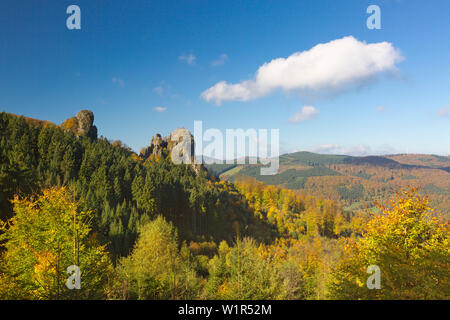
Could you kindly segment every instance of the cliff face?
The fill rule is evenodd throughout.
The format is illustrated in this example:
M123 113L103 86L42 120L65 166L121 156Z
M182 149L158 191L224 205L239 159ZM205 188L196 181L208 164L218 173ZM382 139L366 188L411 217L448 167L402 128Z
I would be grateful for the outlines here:
M141 150L140 155L143 159L154 158L165 158L169 157L177 164L183 163L191 165L197 173L201 171L203 167L200 165L194 163L195 155L194 138L190 131L182 127L175 130L167 137L163 137L158 133L153 137L151 138L149 146ZM63 122L60 126L64 130L73 132L78 137L88 137L93 140L97 140L97 128L94 124L94 115L92 111L88 110L80 110L75 117L70 118Z
M175 162L190 164L197 173L203 168L202 166L194 163L195 153L194 139L190 131L182 127L175 130L167 137L163 137L158 133L150 140L150 144L148 147L141 150L140 156L146 159L150 157L157 158L161 157L165 158L170 157ZM185 151L190 149L190 153Z
M188 130L182 127L173 131L170 135L168 141L168 149L173 157L178 158L178 161L185 163L194 163L195 156L194 139L192 135ZM189 150L186 152L184 151Z
M162 138L160 134L156 134L156 136L151 138L150 145L149 149L150 148L149 152L154 156L166 156L166 153L168 144L166 140Z
M93 125L94 121L94 115L92 111L88 110L82 110L77 113L76 117L69 118L60 125L64 130L71 131L78 137L88 137L93 140L97 140L97 127Z

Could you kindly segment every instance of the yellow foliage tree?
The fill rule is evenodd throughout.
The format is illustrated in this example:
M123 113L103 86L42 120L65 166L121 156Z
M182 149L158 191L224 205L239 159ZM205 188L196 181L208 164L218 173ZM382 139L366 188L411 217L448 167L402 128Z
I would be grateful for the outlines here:
M0 277L0 298L7 299L79 299L102 298L108 281L108 275L112 267L104 246L100 246L92 235L90 226L91 212L80 212L76 203L66 188L43 190L42 195L30 198L21 199L16 196L13 200L15 215L12 219L0 226L1 233L0 241L5 250L0 263L0 269L3 273ZM81 272L81 289L69 290L66 285L68 277L67 268L72 265L77 265Z
M333 276L329 286L331 298L346 299L450 299L450 253L449 224L440 222L438 218L432 217L428 202L428 198L420 195L416 188L411 188L398 194L396 198L391 201L391 207L380 206L381 214L372 216L361 239L355 242L349 242L343 260L333 269ZM370 265L377 265L380 271L381 289L368 289L367 280L371 275L367 273Z

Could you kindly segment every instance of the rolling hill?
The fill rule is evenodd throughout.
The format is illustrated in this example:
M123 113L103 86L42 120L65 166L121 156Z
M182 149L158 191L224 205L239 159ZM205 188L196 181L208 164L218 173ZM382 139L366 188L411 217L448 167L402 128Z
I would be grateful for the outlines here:
M348 210L357 210L367 207L373 207L376 201L385 201L395 192L408 186L417 186L430 197L431 203L436 210L443 214L447 220L450 216L450 157L434 155L414 154L404 154L380 156L369 156L359 157L343 155L333 155L319 154L303 151L280 156L280 166L278 174L271 176L260 176L260 165L241 165L233 164L221 165L215 164L206 166L208 170L223 179L233 181L248 178L253 178L264 183L298 191L302 193L318 196L343 202Z

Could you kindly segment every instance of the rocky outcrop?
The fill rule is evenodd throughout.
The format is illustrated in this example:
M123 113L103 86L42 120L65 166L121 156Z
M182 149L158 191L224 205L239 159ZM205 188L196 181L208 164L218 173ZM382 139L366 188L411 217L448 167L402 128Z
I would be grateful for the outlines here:
M95 126L93 126L94 120L94 115L92 111L88 110L83 110L79 112L78 112L76 116L76 117L78 121L78 135L81 136L90 136L94 134L94 132L96 137L97 131L96 133L97 130Z
M188 130L182 127L173 131L170 135L168 141L168 149L172 157L177 159L183 163L193 163L195 158L194 139L192 135ZM175 161L175 159L171 159Z
M150 144L150 153L154 156L164 156L168 144L167 141L162 138L160 134L156 134L156 136L154 137L152 137Z
M76 117L69 118L60 125L63 129L67 131L71 131L78 137L88 137L93 140L97 140L97 127L93 125L94 121L94 115L92 111L88 110L82 110L77 113Z
M201 170L201 165L196 165L194 162L195 156L194 151L195 153L194 139L192 134L185 128L182 127L175 130L167 137L163 138L160 134L156 134L150 141L150 146L141 150L140 156L146 159L150 157L155 158L163 157L164 158L170 157L173 162L178 164L182 163L191 164L194 169L197 173Z

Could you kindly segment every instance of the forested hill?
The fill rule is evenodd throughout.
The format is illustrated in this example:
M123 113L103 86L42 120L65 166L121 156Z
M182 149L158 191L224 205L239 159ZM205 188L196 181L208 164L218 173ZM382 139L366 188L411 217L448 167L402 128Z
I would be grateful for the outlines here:
M359 157L343 155L337 155L317 154L309 152L297 152L280 156L280 168L278 174L271 176L261 176L259 165L239 165L233 164L223 165L219 164L207 165L208 170L225 180L234 181L249 177L254 178L265 183L299 191L309 195L337 200L343 203L347 210L353 211L374 206L375 201L385 201L398 190L409 185L418 186L430 196L433 206L450 219L450 157L446 156L414 154L405 154L381 156L369 156Z
M308 154L283 156L280 175L266 177L277 179L295 177L294 184L303 181L309 194L266 184L248 176L234 183L218 180L200 165L175 165L168 156L181 141L175 137L189 137L186 129L178 128L168 138L156 134L138 155L118 141L111 142L98 135L92 111L84 110L59 125L0 112L0 299L231 299L235 300L304 299L448 299L449 224L428 217L431 212L427 198L420 195L414 187L399 192L389 208L379 204L379 215L343 208L342 202L310 194L335 189L333 183L344 183L337 190L351 201L355 193L364 192L352 179L365 179L371 183L374 175L380 177L380 173L368 166L344 163L349 157ZM377 264L387 280L380 291L359 285L367 280L367 266ZM408 158L407 168L394 169L389 164L381 177L395 182L398 174L411 175L408 179L427 179L409 167L421 165ZM67 289L67 267L74 265L81 269L82 285L78 291ZM253 172L254 167L221 168L237 176L241 172ZM387 165L398 159L383 160ZM441 160L431 159L430 163L437 164ZM425 169L446 173L441 169Z
M97 138L97 128L93 125L94 119L92 112L84 110L75 117L66 120L60 125L0 112L0 197L1 219L5 220L13 215L11 200L15 195L25 196L38 193L43 189L55 186L67 186L76 196L83 210L93 210L95 214L94 229L102 243L106 243L113 256L125 255L130 251L136 238L139 225L160 215L173 222L179 231L182 240L224 240L231 241L238 235L251 235L258 239L270 239L272 233L271 228L255 217L247 206L244 197L238 193L232 184L208 179L206 171L187 165L174 165L167 156L170 146L158 135L152 139L149 147L143 149L140 156L133 152L119 141L110 142L104 137Z

